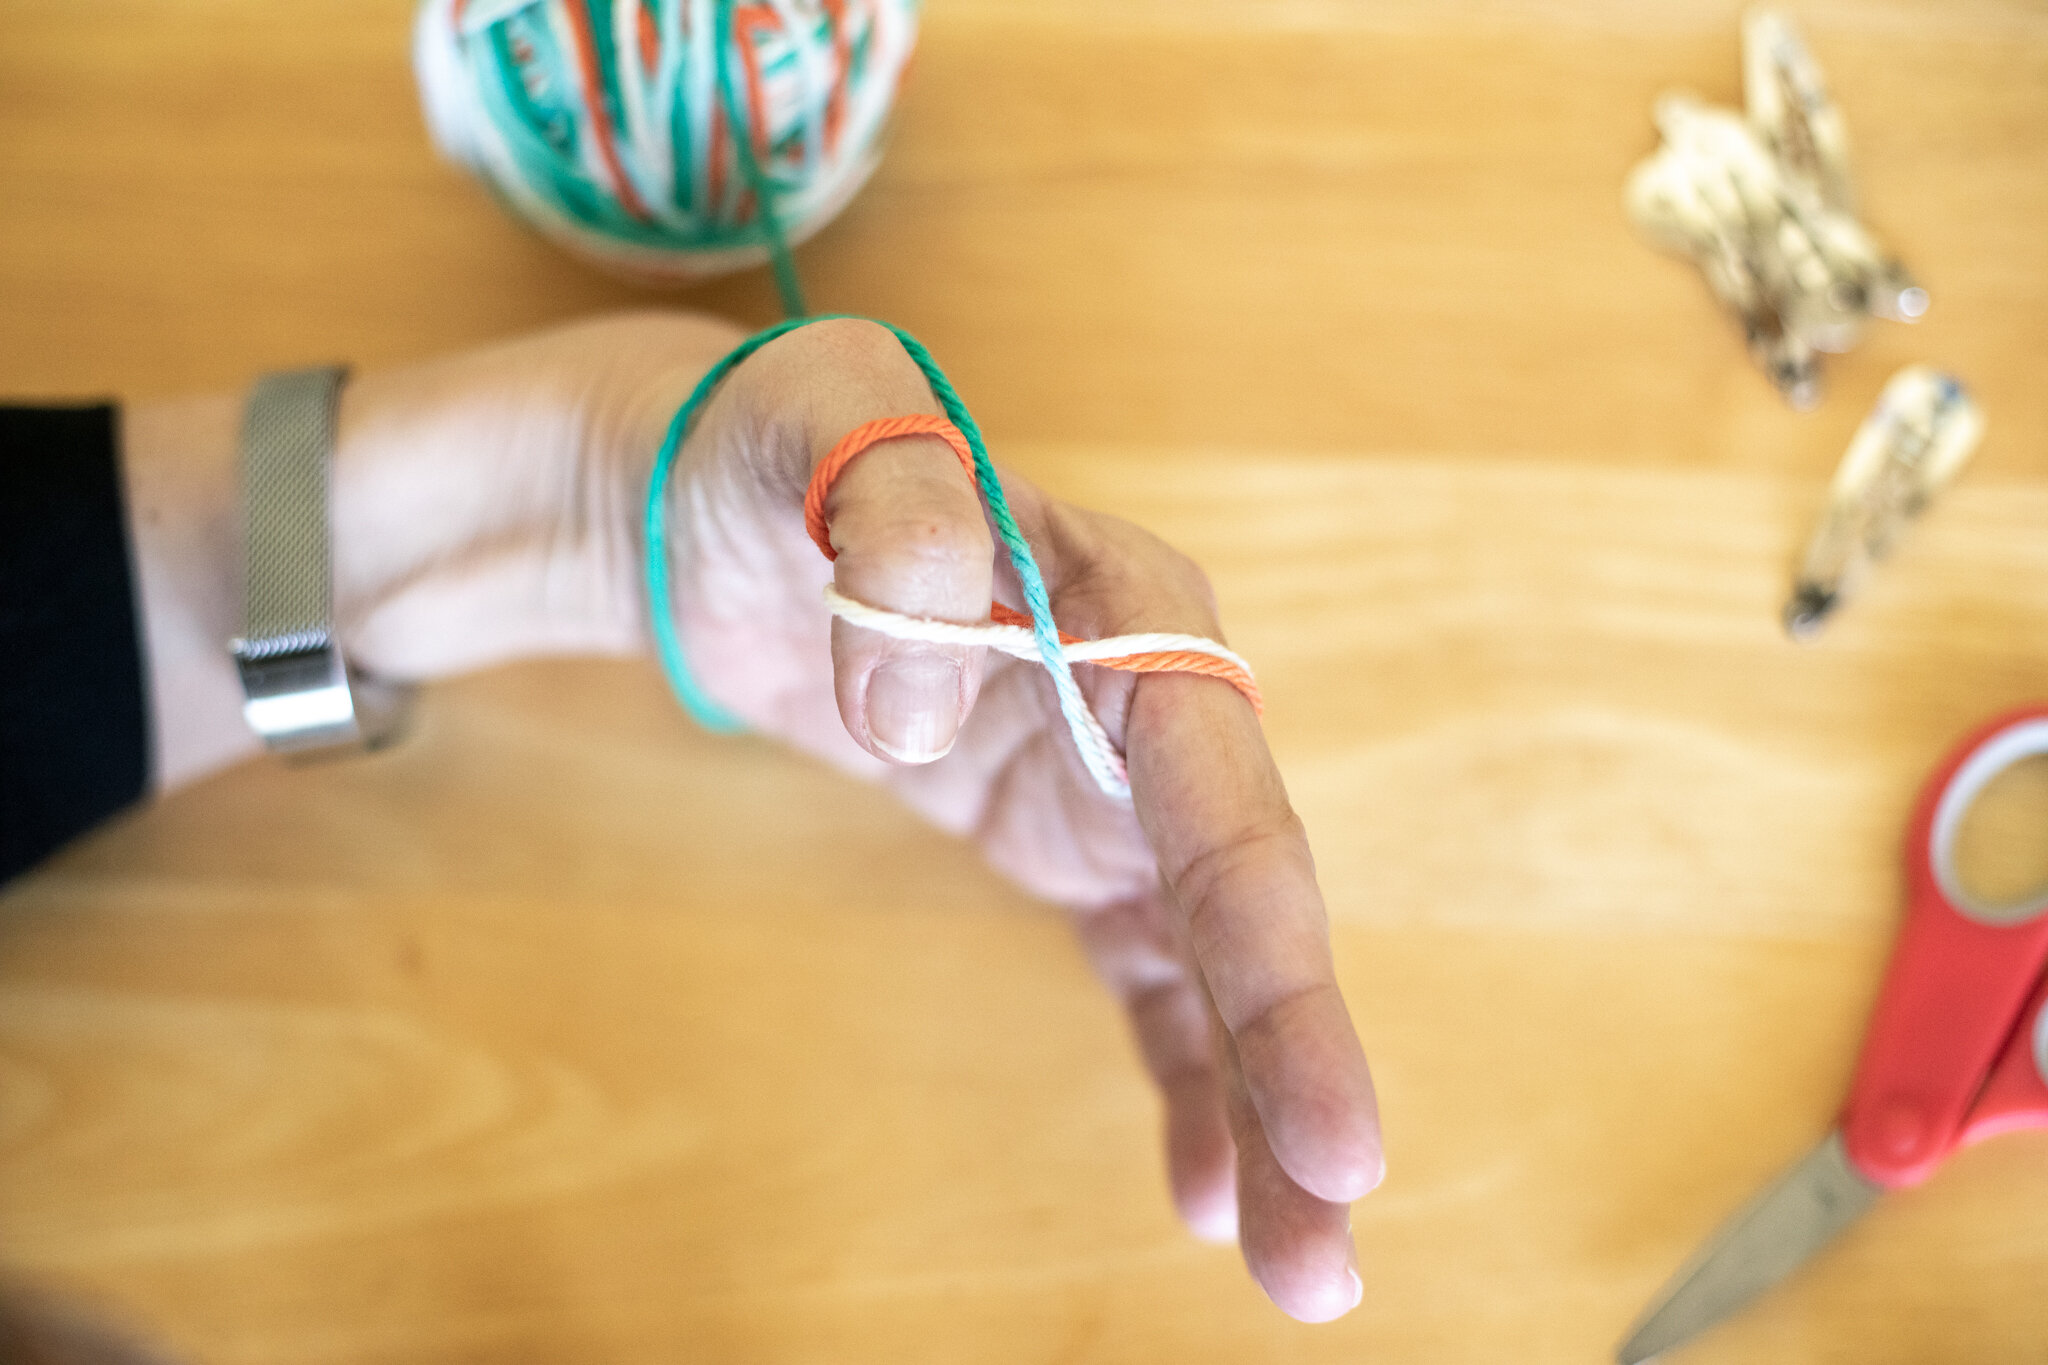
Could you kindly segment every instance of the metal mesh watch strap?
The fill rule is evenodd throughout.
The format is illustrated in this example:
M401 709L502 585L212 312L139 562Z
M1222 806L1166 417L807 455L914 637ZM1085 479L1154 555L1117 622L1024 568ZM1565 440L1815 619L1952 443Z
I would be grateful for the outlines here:
M236 646L237 658L255 660L318 649L331 643L331 564L328 517L328 478L340 388L347 374L343 368L329 368L268 375L258 379L247 405L241 446L245 526L246 585L243 633Z
M241 447L245 559L243 628L230 645L243 685L245 719L274 751L305 752L378 744L394 736L402 710L403 694L350 669L334 636L329 518L329 484L339 393L347 370L337 367L267 375L257 381L246 408Z

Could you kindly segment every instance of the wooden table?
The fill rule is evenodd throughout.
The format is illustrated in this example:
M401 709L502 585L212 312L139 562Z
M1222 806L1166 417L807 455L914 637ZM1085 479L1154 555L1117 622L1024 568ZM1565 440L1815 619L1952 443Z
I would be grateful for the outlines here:
M1339 1326L1298 1327L1265 1303L1230 1251L1197 1246L1172 1222L1155 1153L1156 1104L1064 929L951 843L806 761L692 731L647 666L569 663L511 669L434 690L417 741L385 758L311 770L252 764L118 823L0 895L0 1269L98 1300L203 1365L458 1362L1593 1361L1721 1216L1822 1132L1839 1100L1899 912L1898 837L1920 777L1963 729L2048 685L2048 13L2020 1L1815 0L1797 11L1847 113L1869 218L1932 288L1934 311L1829 365L1826 405L1795 416L1769 392L1693 272L1634 240L1618 202L1662 88L1737 97L1737 5L1712 0L1343 4L1333 0L934 0L888 162L864 197L800 257L817 301L906 324L942 357L1006 461L1065 494L1148 522L1213 569L1235 642L1262 670L1272 739L1318 848L1343 979L1382 1086L1392 1176L1355 1214L1368 1299ZM0 48L0 383L13 394L155 394L238 385L259 368L340 355L373 366L644 298L532 240L427 148L415 109L403 0L120 4L5 0ZM2048 1138L2022 1135L1967 1152L1924 1189L1890 1199L1807 1272L1685 1358L1705 1362L2039 1360L2048 1349ZM1789 645L1774 616L1828 474L1887 375L1922 358L1965 376L1989 413L1989 437L1964 483L1818 645ZM773 297L754 275L676 300L764 321Z

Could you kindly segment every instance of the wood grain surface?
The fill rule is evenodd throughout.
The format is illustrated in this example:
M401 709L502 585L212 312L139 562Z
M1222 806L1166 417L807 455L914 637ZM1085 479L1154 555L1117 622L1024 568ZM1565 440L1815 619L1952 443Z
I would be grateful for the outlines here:
M2048 23L2038 3L1815 0L1795 8L1847 114L1869 219L1931 287L1933 313L1829 364L1827 403L1795 416L1769 392L1693 273L1633 239L1618 202L1662 88L1737 96L1736 5L1693 0L1363 5L1326 0L934 0L887 162L849 214L799 254L816 301L902 322L945 362L1005 461L1058 491L1151 524L1213 570L1234 644L1261 669L1271 737L1318 849L1342 976L1381 1084L1392 1174L1355 1212L1367 1301L1340 1325L1298 1327L1265 1303L1230 1251L1196 1245L1172 1221L1156 1152L1156 1103L1061 923L909 817L767 744L694 733L646 665L565 663L510 669L435 689L415 741L386 757L309 769L251 764L121 821L0 894L0 1273L98 1303L196 1365L507 1362L1594 1361L1715 1222L1823 1132L1842 1093L1900 909L1898 836L1921 777L1962 730L2048 690ZM260 368L339 356L372 366L646 299L528 237L426 146L411 87L402 0L0 0L0 386L13 395L158 394L239 385ZM1924 1189L1890 1198L1815 1265L1684 1357L1708 1362L2048 1360L2048 1135L2019 1135L1965 1153ZM1990 434L1966 479L1818 645L1788 645L1774 616L1829 471L1887 375L1911 359L1954 368L1981 397ZM752 275L669 299L765 321L773 295Z

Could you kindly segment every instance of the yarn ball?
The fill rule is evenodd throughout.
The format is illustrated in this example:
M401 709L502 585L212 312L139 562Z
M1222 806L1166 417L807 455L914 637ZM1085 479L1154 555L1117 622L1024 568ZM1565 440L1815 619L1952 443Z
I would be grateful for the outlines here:
M574 252L629 275L664 280L695 278L760 265L780 237L793 244L818 230L845 206L878 164L881 138L917 32L914 0L423 0L414 23L414 61L430 132L445 155L477 172L514 214Z

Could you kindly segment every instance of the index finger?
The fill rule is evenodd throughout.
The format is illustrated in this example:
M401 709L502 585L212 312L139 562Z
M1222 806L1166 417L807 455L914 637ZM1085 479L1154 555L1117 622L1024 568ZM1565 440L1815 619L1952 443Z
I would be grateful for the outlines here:
M1378 1185L1384 1171L1376 1104L1367 1063L1335 979L1326 914L1304 828L1292 807L1252 709L1238 694L1208 679L1155 673L1138 679L1131 702L1125 744L1136 810L1167 882L1185 914L1194 951L1219 1015L1236 1045L1246 1088L1275 1158L1285 1173L1306 1191L1329 1202L1349 1202Z

